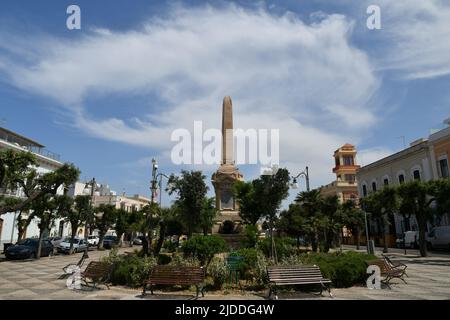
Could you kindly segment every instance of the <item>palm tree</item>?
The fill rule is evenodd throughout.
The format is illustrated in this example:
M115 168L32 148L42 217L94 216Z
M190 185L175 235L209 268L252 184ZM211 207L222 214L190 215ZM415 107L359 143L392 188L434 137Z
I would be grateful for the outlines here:
M397 211L398 207L397 193L395 188L390 187L386 185L384 188L375 194L375 199L379 202L378 206L381 210L382 219L384 223L383 225L384 237L384 246L383 253L387 253L388 251L389 227L390 226L389 217L393 215Z
M312 249L316 253L318 248L319 231L323 224L323 221L321 221L320 213L320 209L322 206L323 200L320 193L320 190L316 189L317 190L306 191L299 193L294 201L297 203L303 208L303 212L305 215L305 223L307 232L311 241Z
M343 216L344 226L349 229L354 236L356 241L356 249L359 250L360 248L360 241L361 229L364 225L364 211L359 208L354 201L348 201L343 204L341 208Z

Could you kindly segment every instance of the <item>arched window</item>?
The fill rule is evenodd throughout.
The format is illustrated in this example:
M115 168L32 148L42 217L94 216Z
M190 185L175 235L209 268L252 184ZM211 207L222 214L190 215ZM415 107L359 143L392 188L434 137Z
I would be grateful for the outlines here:
M377 185L376 181L373 181L372 184L372 191L375 192L377 191Z
M404 174L401 174L398 176L399 184L403 184L405 182L405 178Z
M420 181L421 180L420 171L418 170L414 170L413 172L413 176L414 180Z
M364 183L362 186L363 197L366 197L367 195L367 187Z

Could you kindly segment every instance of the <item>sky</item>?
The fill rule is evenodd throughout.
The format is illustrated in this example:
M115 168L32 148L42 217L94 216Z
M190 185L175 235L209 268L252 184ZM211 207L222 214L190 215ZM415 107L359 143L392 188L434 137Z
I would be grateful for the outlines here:
M346 142L357 146L359 164L365 165L401 149L416 139L429 136L430 130L443 128L443 120L450 117L450 2L437 0L423 1L353 0L328 1L324 0L238 1L123 1L3 0L0 7L0 125L38 141L80 168L82 181L93 177L120 193L149 195L152 156L158 160L160 173L177 174L183 169L203 170L213 196L213 189L209 181L217 165L174 165L170 156L174 143L171 139L172 131L181 128L192 130L194 121L203 121L204 128L220 128L223 97L229 95L233 101L235 128L278 129L280 134L280 167L287 167L293 176L309 165L311 186L316 187L332 182L333 152ZM77 4L81 10L81 30L67 30L67 6ZM369 16L366 11L369 5L380 6L381 30L368 30L366 23ZM240 169L247 181L258 177L259 165L241 165ZM300 190L292 190L286 204L306 186L301 179ZM162 204L167 206L172 199L163 192Z

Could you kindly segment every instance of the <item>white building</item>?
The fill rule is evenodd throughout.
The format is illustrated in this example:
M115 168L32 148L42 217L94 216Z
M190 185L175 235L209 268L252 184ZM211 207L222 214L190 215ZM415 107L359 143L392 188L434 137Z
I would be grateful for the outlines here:
M37 171L43 174L54 171L64 164L60 161L60 156L45 149L45 146L39 143L21 135L6 129L0 127L0 151L11 149L17 151L29 151L33 153L37 160L38 164ZM0 216L0 244L4 243L17 242L18 233L16 223L17 212L11 212ZM39 237L38 219L34 219L28 227L25 233L26 237ZM56 226L59 226L59 218L50 232L50 235L56 235L58 231ZM62 235L69 235L69 229L65 228L60 230ZM21 190L19 190L12 196L22 197L23 195ZM63 194L62 186L58 192L58 194Z
M447 127L432 134L426 139L420 139L412 142L408 148L360 168L357 172L358 190L361 199L369 194L381 189L385 186L395 186L410 181L416 180L427 181L445 178L449 178L448 169L448 158L450 151L450 121L446 120ZM417 230L417 223L415 217L412 215L409 221L404 221L403 216L394 213L394 218L391 222L391 228L390 233L393 237L391 241L395 241L395 236L400 236L404 231L411 230ZM433 225L450 225L450 215L448 214L433 221ZM380 231L376 224L371 224L371 233L378 234Z

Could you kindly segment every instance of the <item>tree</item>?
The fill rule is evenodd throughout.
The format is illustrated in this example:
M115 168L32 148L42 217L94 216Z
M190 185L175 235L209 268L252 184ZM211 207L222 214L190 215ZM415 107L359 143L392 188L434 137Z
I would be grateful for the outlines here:
M188 236L191 236L201 221L201 213L204 203L204 199L207 193L208 189L205 182L206 177L202 173L201 171L183 171L181 173L181 177L170 176L168 183L169 187L168 189L169 195L176 193L178 197L177 204L180 207L181 213L180 217L187 229Z
M239 205L240 210L239 214L245 224L253 225L255 226L261 217L263 213L258 206L256 199L253 181L250 182L238 181L234 184L234 195Z
M130 229L130 217L128 216L132 215L123 209L117 209L116 212L116 217L114 227L115 231L119 240L119 247L122 246L122 239L125 233L126 234Z
M18 152L8 149L8 150L0 152L0 189L2 194L11 194L11 196L0 196L0 215L9 212L24 211L25 207L29 206L34 198L30 199L26 204L23 199L18 198L12 195L19 189L26 187L36 176L36 169L32 167L38 165L35 156L30 152ZM33 191L32 190L24 190L24 196L30 193L26 191Z
M375 199L380 202L378 206L381 210L380 214L381 212L383 222L384 240L384 248L383 252L388 254L388 248L389 228L390 224L389 219L398 209L398 204L397 193L396 189L388 186L386 186L381 190L375 194Z
M275 175L263 175L258 179L257 179L252 182L254 189L254 198L256 202L268 221L269 222L272 248L272 257L276 263L277 259L275 245L273 234L274 225L277 218L277 213L283 200L288 197L289 185L289 181L290 179L288 169L279 168Z
M15 191L19 189L22 191L21 201L9 202L5 200L11 197L0 197L0 215L10 212L14 212L22 210L27 207L36 199L47 194L55 195L58 189L63 185L68 186L74 183L79 177L79 170L71 164L65 164L53 172L43 174L39 174L36 169L37 161L33 154L29 152L17 152L10 150L0 152L0 188L11 191Z
M434 216L434 212L430 205L435 201L435 198L428 195L432 189L429 184L418 181L412 181L400 185L397 190L400 200L400 210L404 215L406 210L415 216L418 224L419 234L419 248L422 257L426 257L427 255L426 235L425 237L427 221L432 221Z
M58 204L54 196L49 194L36 198L32 203L33 215L39 220L38 224L39 232L39 238L38 247L35 258L39 259L41 254L42 242L44 235L48 233L52 226L57 216L57 212Z
M90 196L84 195L77 195L74 199L66 195L61 196L57 197L59 216L63 218L65 222L69 222L71 226L70 247L69 253L72 254L73 252L73 243L76 236L78 228L87 221L88 217L91 213L90 200Z
M319 239L319 232L322 225L320 208L321 209L323 200L319 190L317 188L316 190L306 191L299 193L294 201L297 203L303 208L302 213L305 217L305 229L311 241L312 248L313 252L317 252Z
M213 197L210 198L204 197L202 207L200 215L200 226L202 229L204 235L207 236L210 231L214 223L214 217L215 219L217 213L215 205L215 198Z
M359 208L354 201L349 200L342 204L341 208L343 216L343 222L346 228L351 231L352 235L354 235L356 242L356 247L358 251L360 248L360 242L361 228L363 228L365 222L364 217L364 211Z
M103 251L103 240L106 233L110 228L114 226L117 218L117 209L112 205L100 204L95 210L96 214L94 218L94 225L99 231L99 238L98 249Z
M337 196L328 196L323 199L321 205L321 211L323 231L323 251L328 252L337 238L340 240L343 226L343 220L342 211L340 205L339 200Z
M300 238L307 233L306 222L305 213L304 215L303 209L298 203L294 203L290 204L288 209L281 212L279 220L277 224L277 229L278 229L284 232L288 235L296 238L298 248L300 245Z

